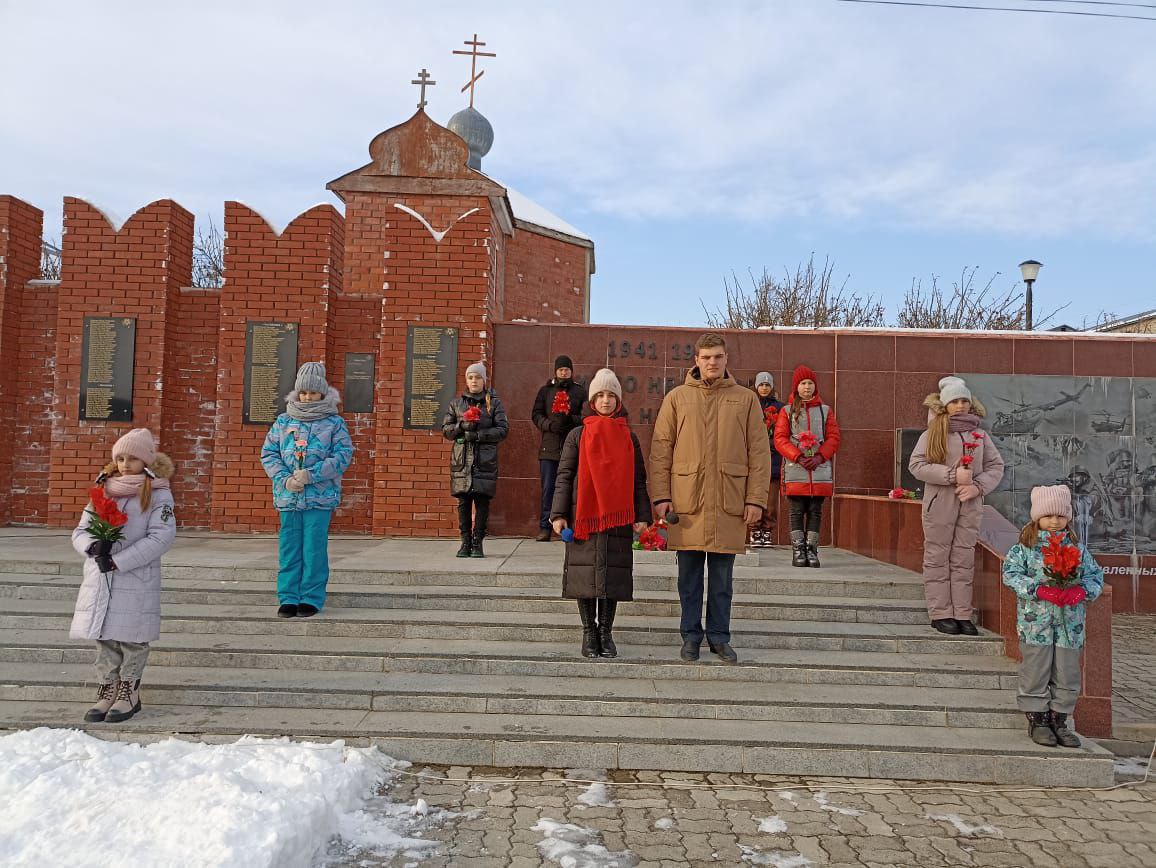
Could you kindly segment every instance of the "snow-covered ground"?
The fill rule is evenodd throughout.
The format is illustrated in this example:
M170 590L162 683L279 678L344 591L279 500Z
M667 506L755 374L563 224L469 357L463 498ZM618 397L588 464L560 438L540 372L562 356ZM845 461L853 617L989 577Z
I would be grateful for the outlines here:
M246 737L227 745L209 745L172 739L146 746L99 740L78 731L42 728L0 736L0 865L14 866L66 865L79 868L124 864L159 866L224 866L306 868L324 860L326 850L420 857L431 854L434 845L422 838L422 829L442 822L448 815L419 804L402 806L374 794L394 769L404 766L372 748L349 748L339 741L323 745Z

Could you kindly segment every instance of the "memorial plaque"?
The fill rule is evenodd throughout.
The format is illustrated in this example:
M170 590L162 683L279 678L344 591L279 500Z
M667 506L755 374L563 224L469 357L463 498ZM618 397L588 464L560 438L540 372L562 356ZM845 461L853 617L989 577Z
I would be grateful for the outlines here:
M373 406L375 371L375 356L371 353L346 353L345 360L344 397L343 405L345 412L356 413L373 412Z
M249 321L246 325L246 340L243 395L243 423L267 425L272 423L285 408L285 397L294 388L297 366L298 340L298 327L297 323L261 322Z
M135 342L135 318L85 317L82 341L82 364L79 400L79 418L83 420L104 421L131 421L133 414L132 404Z
M410 326L407 335L406 373L403 426L408 429L436 429L440 424L442 415L455 394L458 359L458 332L455 328L422 326Z

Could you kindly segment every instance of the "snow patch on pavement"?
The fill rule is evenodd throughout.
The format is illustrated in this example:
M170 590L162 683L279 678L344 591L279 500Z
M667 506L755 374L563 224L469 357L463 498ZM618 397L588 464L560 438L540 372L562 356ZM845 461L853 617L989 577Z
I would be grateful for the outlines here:
M588 807L615 807L616 805L611 798L605 783L593 783L578 797L578 801Z
M672 817L662 817L655 821L654 828L658 830L669 830L675 827L675 823Z
M742 853L742 861L751 865L770 866L774 868L805 868L812 865L811 861L801 854L796 853L792 854L781 851L761 851L755 848L740 844L739 848Z
M322 857L334 834L363 848L397 854L429 852L430 843L373 822L365 810L376 788L399 764L374 748L349 748L341 741L325 744L245 737L230 745L209 745L172 739L145 746L99 740L79 731L41 728L0 736L0 863L6 866L66 865L82 868L108 865L109 853L121 853L137 865L161 865L307 868ZM410 806L393 806L410 820Z
M537 846L543 858L556 863L564 868L633 868L638 865L638 858L628 851L610 852L601 842L601 834L596 830L560 822L543 817L532 827L532 831L541 832L545 837Z
M849 808L845 808L832 805L828 802L826 791L820 790L814 795L814 800L821 810L848 816L860 816L864 813L860 810Z
M950 823L962 837L976 837L982 834L998 837L1002 837L1003 833L1000 829L992 825L985 824L981 825L971 825L958 816L953 814L939 815L926 814L925 818L935 821L942 821Z
M761 819L758 831L766 833L779 834L787 831L787 823L777 815L766 817Z

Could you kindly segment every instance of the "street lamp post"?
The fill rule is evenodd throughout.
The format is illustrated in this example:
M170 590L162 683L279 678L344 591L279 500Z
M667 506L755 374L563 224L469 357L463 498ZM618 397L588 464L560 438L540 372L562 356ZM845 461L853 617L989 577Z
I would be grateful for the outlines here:
M1026 329L1029 331L1033 330L1033 304L1032 293L1033 285L1038 276L1042 263L1034 260L1027 260L1019 264L1022 278L1026 286L1025 307Z

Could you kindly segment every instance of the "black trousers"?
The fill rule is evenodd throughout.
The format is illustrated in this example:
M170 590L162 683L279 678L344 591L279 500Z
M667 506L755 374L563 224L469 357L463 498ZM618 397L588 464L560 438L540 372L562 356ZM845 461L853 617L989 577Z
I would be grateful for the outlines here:
M479 536L485 536L487 528L491 498L487 495L475 494L457 495L458 501L459 528L462 535L475 534Z
M823 503L825 498L821 496L788 496L789 512L789 527L792 532L819 533L821 528Z

